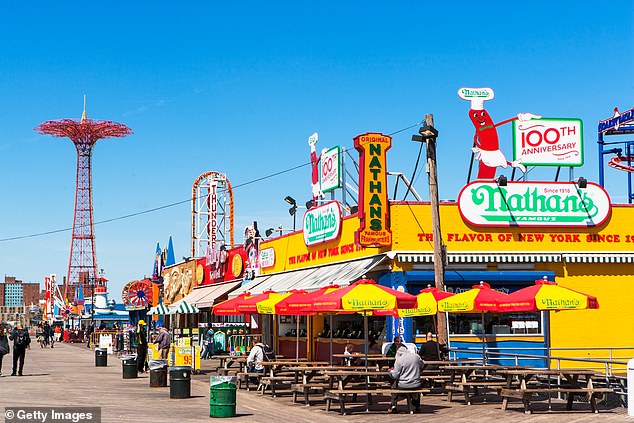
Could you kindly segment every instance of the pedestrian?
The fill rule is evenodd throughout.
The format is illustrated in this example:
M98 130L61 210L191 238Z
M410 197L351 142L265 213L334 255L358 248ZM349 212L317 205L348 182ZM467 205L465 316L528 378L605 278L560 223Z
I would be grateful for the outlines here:
M215 354L214 347L213 337L214 333L212 328L209 328L205 334L203 342L203 351L201 355L201 359L209 359Z
M54 341L57 342L61 342L62 340L62 326L60 325L55 325L54 328Z
M36 340L40 345L41 349L45 347L44 333L43 328L41 323L37 325L36 330Z
M402 390L415 390L421 387L420 372L423 366L423 361L418 354L414 354L406 348L397 348L394 368L389 372L393 382L392 388ZM390 413L397 413L398 394L391 394L391 406L389 410ZM420 411L420 395L414 395L412 403L416 409L416 413Z
M136 334L137 340L137 370L141 373L146 372L148 368L147 361L146 362L148 347L148 340L147 333L146 324L143 319L138 321Z
M159 332L158 336L156 337L155 342L158 346L157 345L160 355L160 359L168 359L168 355L170 350L170 345L171 341L169 332L167 330L164 326L158 326Z
M50 339L51 348L54 348L55 338L55 333L53 327L49 325L48 327L49 341Z
M51 334L50 328L51 330L49 323L47 322L45 322L42 329L43 330L44 344L45 347L49 347L48 346L50 342L50 332Z
M93 332L94 334L95 330L95 325L94 320L87 329L85 333L85 334L87 341L87 348L90 348L91 344L91 337Z
M16 376L16 369L18 377L23 375L23 371L26 349L30 347L31 339L27 330L23 328L22 324L18 323L12 332L9 339L14 341L13 350L13 361L12 376Z
M4 355L8 354L9 352L9 344L4 325L0 325L0 375L2 374L1 369L2 371L2 363Z
M393 342L388 349L385 355L388 357L395 357L397 351L402 345L404 346L401 341L401 337L399 336L395 336Z

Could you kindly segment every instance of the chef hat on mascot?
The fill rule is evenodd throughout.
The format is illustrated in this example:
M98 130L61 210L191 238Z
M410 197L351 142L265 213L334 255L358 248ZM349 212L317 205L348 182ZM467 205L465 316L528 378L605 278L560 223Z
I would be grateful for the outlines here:
M458 90L458 94L461 99L470 101L471 105L470 110L484 110L484 101L492 100L494 97L494 93L493 89L489 88L461 88Z

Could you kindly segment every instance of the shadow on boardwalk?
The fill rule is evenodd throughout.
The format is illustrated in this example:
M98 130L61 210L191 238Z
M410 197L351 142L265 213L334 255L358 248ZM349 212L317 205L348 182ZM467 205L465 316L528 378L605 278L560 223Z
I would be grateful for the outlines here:
M191 384L192 397L187 399L169 399L169 388L149 387L149 374L142 374L136 379L122 379L122 366L118 357L108 356L108 367L94 367L94 353L82 344L58 344L55 349L34 348L27 351L24 377L10 377L11 354L4 357L3 374L0 378L0 394L5 407L34 406L50 407L73 406L96 406L102 408L102 422L144 421L156 423L165 422L197 422L209 420L209 369L213 366L211 361L202 362L205 374L194 375ZM412 416L405 414L405 402L399 403L403 414L391 415L386 414L386 399L366 413L362 405L346 407L353 415L340 416L337 411L326 412L323 401L314 401L310 407L293 403L289 394L276 397L238 390L237 395L237 416L227 420L234 422L300 423L307 422L372 422L387 419L391 422L431 421L444 422L488 422L496 420L507 422L563 422L567 423L628 421L626 410L620 407L610 408L600 404L600 414L591 414L589 404L575 403L572 411L565 410L565 403L553 400L551 412L547 402L535 402L533 415L524 415L521 402L511 402L506 412L502 411L499 397L487 394L485 402L477 396L473 405L467 406L459 398L448 404L444 395L423 396L421 415Z

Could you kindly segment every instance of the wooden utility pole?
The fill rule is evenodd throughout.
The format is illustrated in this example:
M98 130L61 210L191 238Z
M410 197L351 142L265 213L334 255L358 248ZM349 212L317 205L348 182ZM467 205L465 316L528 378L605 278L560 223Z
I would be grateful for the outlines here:
M438 185L436 155L436 138L426 138L427 150L427 169L429 176L429 182L431 211L433 231L433 249L434 253L433 258L434 268L435 286L440 290L445 290L444 280L445 268L446 246L443 242L440 223ZM447 322L447 314L443 312L438 314L437 331L438 329L438 343L448 345ZM425 126L434 126L434 121L432 113L425 116Z

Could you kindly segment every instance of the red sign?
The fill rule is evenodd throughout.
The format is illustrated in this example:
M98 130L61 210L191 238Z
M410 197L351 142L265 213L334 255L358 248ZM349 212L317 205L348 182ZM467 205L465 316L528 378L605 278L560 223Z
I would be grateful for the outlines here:
M201 276L197 269L197 278L199 278L199 284L206 285L243 278L245 268L244 264L248 259L247 253L242 245L228 250L224 249L216 250L212 250L211 254L207 257L197 259L197 266L202 274L202 284L200 281Z
M355 232L355 241L357 245L369 247L388 246L392 245L392 235L389 225L389 209L387 185L387 176L386 153L390 149L392 140L390 136L379 133L367 133L354 138L354 146L359 152L359 188L358 213L360 224L359 230Z

